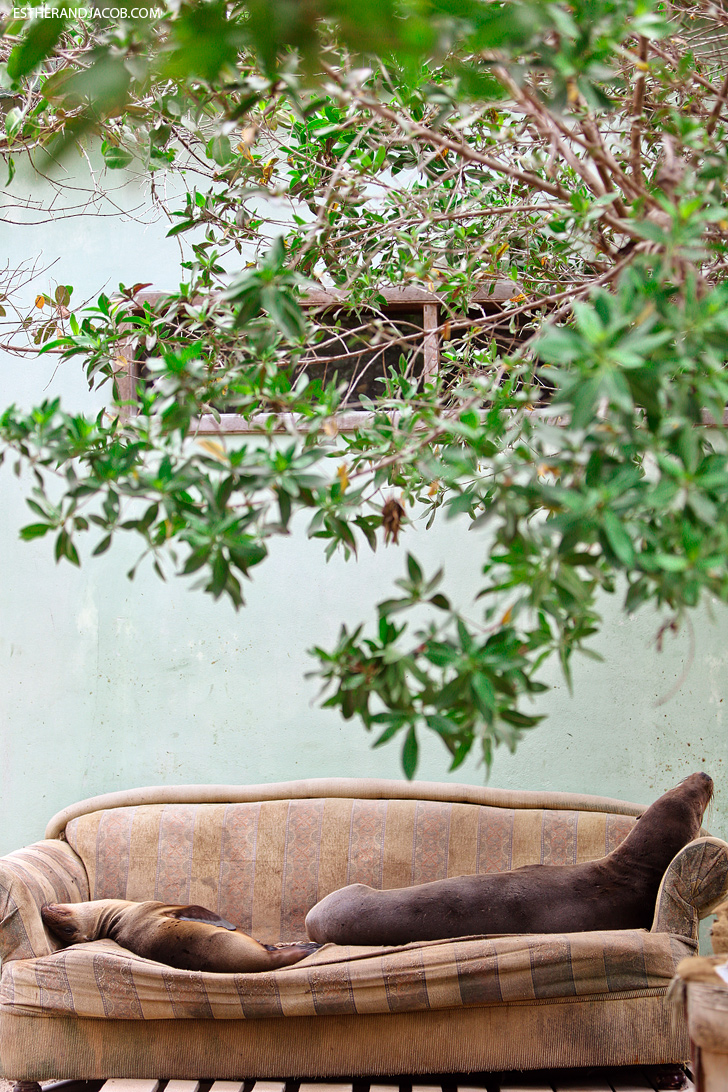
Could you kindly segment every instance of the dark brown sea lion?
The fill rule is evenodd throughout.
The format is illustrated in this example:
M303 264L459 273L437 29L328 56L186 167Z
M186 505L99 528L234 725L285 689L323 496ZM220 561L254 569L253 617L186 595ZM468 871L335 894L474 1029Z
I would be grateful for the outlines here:
M702 818L713 791L713 781L700 771L663 795L643 813L625 840L608 856L591 862L567 866L529 865L508 872L449 878L405 888L379 891L362 884L353 884L329 894L312 908L306 919L307 932L313 941L358 945L387 945L478 934L549 933L651 927L657 894L662 877L675 854L699 834Z
M46 927L66 945L91 941L107 937L140 956L181 969L217 972L259 972L284 967L300 961L320 946L313 943L285 944L274 946L261 944L215 913L200 906L180 906L151 901L98 900L92 902L45 905L40 912Z

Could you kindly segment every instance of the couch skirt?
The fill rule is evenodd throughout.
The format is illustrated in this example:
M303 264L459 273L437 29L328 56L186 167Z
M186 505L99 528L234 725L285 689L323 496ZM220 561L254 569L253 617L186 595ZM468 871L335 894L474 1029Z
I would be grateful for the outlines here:
M689 1043L684 1023L661 989L624 995L515 1003L419 1012L248 1020L127 1020L25 1016L0 1010L0 1070L6 1078L28 1080L126 1078L209 1078L340 1077L438 1073L460 1073L548 1067L682 1063L689 1059Z

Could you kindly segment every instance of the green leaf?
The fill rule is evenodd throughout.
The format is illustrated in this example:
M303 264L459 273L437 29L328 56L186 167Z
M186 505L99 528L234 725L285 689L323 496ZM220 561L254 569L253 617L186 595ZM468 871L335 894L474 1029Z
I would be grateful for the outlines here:
M17 80L29 73L32 69L50 53L59 40L65 29L66 21L62 18L53 17L34 20L21 42L13 48L7 62L7 72L12 80Z
M198 226L197 221L190 219L186 219L175 225L166 233L166 237L171 237L179 234Z
M565 328L549 327L540 335L534 347L537 354L540 358L554 364L569 363L575 361L582 355L584 347L582 341L574 331Z
M494 689L491 681L488 676L482 673L474 673L471 679L471 688L476 705L481 715L488 724L492 723L494 711L496 707L496 698Z
M133 158L132 154L124 148L110 144L103 147L103 154L106 165L109 169L122 169L128 166L132 162Z
M426 717L426 722L429 728L446 738L454 735L457 731L457 726L445 716L434 712Z
M635 554L633 544L623 525L613 511L607 509L603 515L603 525L608 543L615 555L624 566L630 568L635 564Z
M654 555L654 560L658 567L668 572L676 573L685 571L688 567L688 562L686 558L675 555L669 555L662 553L658 553Z
M573 410L572 415L572 424L574 428L582 428L586 426L593 420L601 392L601 379L596 375L579 384L572 399Z
M527 715L513 709L507 710L505 709L500 711L499 715L502 720L514 726L521 728L528 728L536 726L540 721L544 719L544 715Z
M206 150L208 156L214 160L219 166L224 166L230 162L233 157L231 143L228 137L224 135L218 135L208 142Z
M200 569L207 561L210 555L211 550L211 546L204 546L192 552L187 559L182 570L182 575L188 575Z
M43 536L53 529L52 524L42 523L28 524L20 530L20 538L26 541L30 541Z
M418 762L418 743L414 726L410 726L403 745L401 759L403 771L408 780L411 780L415 774Z
M423 579L423 573L421 567L413 556L408 552L406 560L408 571L411 582L415 585L421 584Z
M63 556L76 566L80 566L80 560L77 552L68 532L63 528L57 537L55 545L55 558L58 563Z
M5 116L4 125L6 133L10 139L15 134L20 127L23 121L24 115L23 111L16 107L9 109Z
M464 761L468 754L472 746L472 737L460 742L457 746L454 753L452 762L449 768L449 773L458 768ZM483 748L485 752L485 739L483 742ZM489 766L491 763L485 763Z
M473 651L474 645L473 639L468 630L464 622L458 617L457 626L458 635L461 647L466 654L469 654Z
M264 308L284 335L293 341L305 335L306 325L302 311L286 292L271 285L266 287L261 294L261 301Z
M106 552L111 546L113 535L109 534L102 539L97 545L92 552L92 556L99 556Z
M229 564L222 551L216 551L212 563L212 579L208 587L214 598L219 598L225 588L228 579L229 569Z
M442 643L430 641L426 646L424 652L425 657L435 666L444 667L450 666L458 660L460 653L449 645Z

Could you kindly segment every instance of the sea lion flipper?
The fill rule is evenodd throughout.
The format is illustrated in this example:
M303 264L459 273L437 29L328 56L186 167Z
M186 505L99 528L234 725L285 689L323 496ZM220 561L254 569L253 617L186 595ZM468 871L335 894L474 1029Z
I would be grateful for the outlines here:
M178 920L195 921L213 925L224 928L231 931L236 931L236 926L209 909L198 905L189 905L170 908L167 912L167 916L176 918Z

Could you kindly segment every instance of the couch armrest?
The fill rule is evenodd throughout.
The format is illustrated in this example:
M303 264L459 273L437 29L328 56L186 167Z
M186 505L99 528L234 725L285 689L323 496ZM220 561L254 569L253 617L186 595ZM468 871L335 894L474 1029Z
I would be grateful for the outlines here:
M656 902L652 931L676 934L697 949L699 920L709 914L716 905L726 898L728 891L728 843L715 837L703 837L690 842L672 860L662 880Z
M88 878L82 860L68 844L59 840L44 840L0 858L0 956L2 962L51 954L60 947L46 930L40 914L41 907L50 902L75 902L86 901L90 898Z

